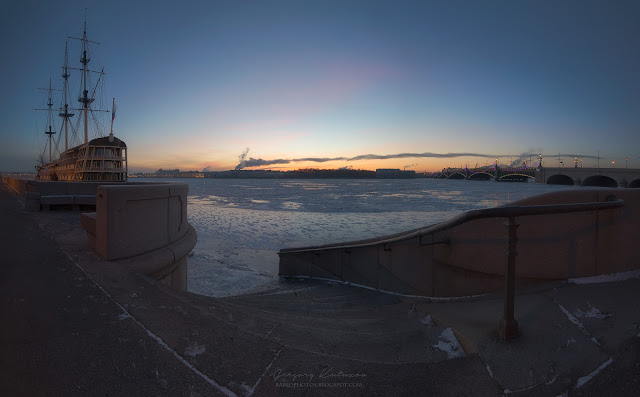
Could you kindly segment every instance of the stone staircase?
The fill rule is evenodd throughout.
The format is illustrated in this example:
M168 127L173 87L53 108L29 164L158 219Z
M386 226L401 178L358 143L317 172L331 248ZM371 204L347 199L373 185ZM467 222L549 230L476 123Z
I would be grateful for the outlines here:
M445 326L437 326L428 313L418 312L414 303L399 296L340 284L315 280L283 280L281 286L271 290L215 300L215 304L208 306L209 314L265 339L304 351L354 360L383 363L430 363L466 355L453 332Z

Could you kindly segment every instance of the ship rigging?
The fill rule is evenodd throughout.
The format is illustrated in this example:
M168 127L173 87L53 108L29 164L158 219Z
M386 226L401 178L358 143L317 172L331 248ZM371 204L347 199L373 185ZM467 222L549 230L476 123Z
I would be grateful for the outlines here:
M94 117L94 112L110 112L106 110L92 108L95 98L96 92L104 74L104 69L97 71L89 69L90 56L89 45L100 44L87 38L87 24L85 19L82 38L68 37L81 42L81 55L80 59L81 67L77 68L68 66L69 49L68 40L65 45L64 65L62 69L63 87L62 92L63 106L60 107L58 115L62 118L62 125L61 130L64 135L64 149L55 160L52 155L53 142L52 135L56 134L52 128L52 94L51 81L48 90L49 96L47 104L48 108L38 110L48 110L48 120L49 130L44 132L48 135L49 160L46 164L43 160L37 167L38 173L38 179L48 181L119 181L123 182L127 180L127 148L125 143L113 135L113 124L115 117L115 98L112 102L111 132L108 137L100 136L94 139L89 140L89 118ZM82 120L84 140L82 144L69 148L70 119L76 114L69 111L78 111ZM80 75L81 92L78 98L80 108L72 108L68 105L70 70L78 71ZM89 73L96 73L98 77L96 84L90 92Z

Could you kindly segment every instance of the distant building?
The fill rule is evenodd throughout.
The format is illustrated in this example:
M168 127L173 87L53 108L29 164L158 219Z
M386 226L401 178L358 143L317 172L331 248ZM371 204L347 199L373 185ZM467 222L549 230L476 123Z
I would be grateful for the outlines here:
M376 178L387 179L405 179L416 178L416 172L412 170L405 171L398 169L376 169Z
M162 169L157 170L156 173L157 174L176 174L180 173L180 170L178 169L169 170L165 170L161 168Z

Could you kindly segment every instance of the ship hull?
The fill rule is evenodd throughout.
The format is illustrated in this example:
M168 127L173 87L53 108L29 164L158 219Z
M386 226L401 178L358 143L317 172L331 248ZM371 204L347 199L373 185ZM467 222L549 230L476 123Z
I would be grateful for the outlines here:
M126 143L117 138L111 136L96 139L68 150L61 154L60 158L38 167L38 179L45 181L75 181L80 182L84 181L93 182L126 182L128 173L126 150L127 151Z

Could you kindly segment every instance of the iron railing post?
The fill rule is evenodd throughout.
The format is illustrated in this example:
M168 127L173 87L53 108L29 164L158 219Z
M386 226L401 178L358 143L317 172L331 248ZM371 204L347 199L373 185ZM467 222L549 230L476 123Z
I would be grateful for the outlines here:
M517 337L518 333L518 324L514 317L515 283L515 268L517 253L517 229L519 226L514 216L510 216L507 224L508 230L508 238L507 261L505 272L505 288L504 311L503 317L499 324L499 335L502 340L508 340Z

